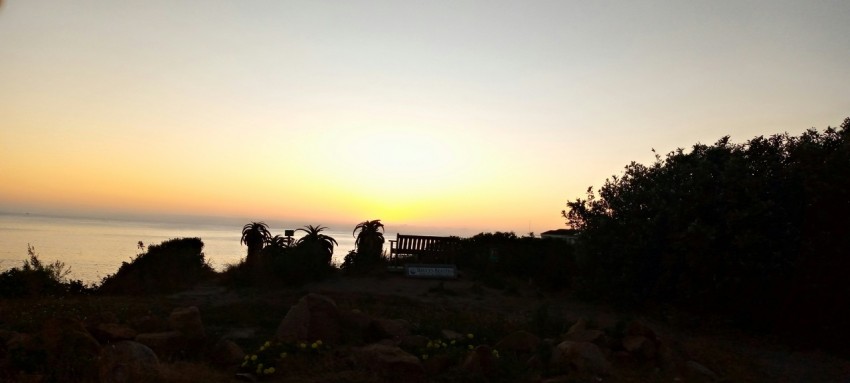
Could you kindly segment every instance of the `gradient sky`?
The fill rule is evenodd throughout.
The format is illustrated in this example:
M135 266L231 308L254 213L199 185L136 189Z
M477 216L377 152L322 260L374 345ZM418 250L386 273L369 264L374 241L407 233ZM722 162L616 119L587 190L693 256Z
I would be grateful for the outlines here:
M835 1L300 1L124 1L6 0L0 7L0 211L180 214L290 220L324 224L381 218L389 225L405 224L477 230L542 231L565 226L559 212L592 185L597 187L631 161L652 162L652 147L662 153L699 142L710 144L726 134L739 143L755 136L839 125L850 113L850 1Z

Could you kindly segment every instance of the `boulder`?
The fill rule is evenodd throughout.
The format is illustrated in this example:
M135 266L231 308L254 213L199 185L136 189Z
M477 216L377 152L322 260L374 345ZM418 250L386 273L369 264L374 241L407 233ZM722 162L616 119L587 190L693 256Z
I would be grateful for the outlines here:
M334 344L340 341L342 333L340 312L335 302L330 298L317 294L311 293L301 298L296 305L291 308L281 322L276 332L276 336L278 340L290 342L297 341L311 341L320 340L328 344Z
M570 340L578 342L604 343L605 337L605 333L600 330L590 330L586 329L584 330L580 330L568 332L564 337L566 340Z
M349 340L363 340L367 333L373 319L368 315L356 309L352 310L340 310L340 320L341 326L345 329L344 333Z
M609 375L611 370L611 365L602 352L599 347L592 343L586 342L576 342L567 340L562 342L555 347L552 356L552 365L564 367L571 367L580 372L589 372L600 375Z
M580 318L577 322L572 325L568 330L568 334L574 332L583 331L587 329L587 320L583 318Z
M153 350L160 359L171 360L184 354L187 350L188 340L181 332L175 331L168 331L170 332L148 333L140 334L136 336L135 341L144 345Z
M168 326L166 322L160 318L153 315L145 315L140 317L133 319L129 321L130 326L135 329L139 333L152 333L163 332L168 330Z
M161 380L158 358L152 349L142 344L132 341L120 341L103 347L100 354L100 381L104 383L140 383L157 381Z
M442 331L441 329L441 335L443 339L451 341L452 340L461 340L465 338L465 335L452 330L447 329L443 329Z
M647 360L654 359L656 355L657 349L655 342L644 336L640 335L626 335L622 341L623 348L631 354L642 360Z
M493 354L493 350L489 346L481 345L477 347L468 355L463 364L464 369L474 374L485 376L491 376L497 371L497 363L496 358Z
M241 347L231 340L225 339L221 339L211 349L209 356L210 360L220 366L233 366L241 363L245 357L245 353Z
M429 339L422 335L408 335L400 338L399 342L399 346L405 349L423 349L428 345Z
M692 360L688 360L685 365L687 369L689 375L693 380L698 381L705 381L712 382L720 380L719 376L713 371L701 364Z
M124 340L134 340L137 334L136 331L128 326L114 323L100 323L89 328L89 331L100 343L105 344L112 343Z
M354 355L358 363L370 369L388 381L420 382L424 380L424 369L422 364L418 358L406 352L398 347L379 344L373 344L360 348L354 350Z
M51 379L60 382L82 381L95 380L98 374L98 360L101 349L100 345L97 341L85 328L81 322L69 319L49 319L45 324L40 335L47 358L47 364L50 368Z
M409 322L402 319L391 319L377 318L372 321L370 325L370 334L372 339L389 339L397 341L411 333Z
M654 342L658 340L655 332L641 321L635 320L630 322L626 329L624 333L627 336L642 336Z
M539 337L527 331L521 330L506 336L495 345L495 349L501 352L511 352L519 354L530 354L535 352L540 344L541 341Z
M205 338L205 330L201 318L199 309L195 306L189 306L191 307L176 308L171 312L168 321L171 328L185 335L187 339L201 339Z

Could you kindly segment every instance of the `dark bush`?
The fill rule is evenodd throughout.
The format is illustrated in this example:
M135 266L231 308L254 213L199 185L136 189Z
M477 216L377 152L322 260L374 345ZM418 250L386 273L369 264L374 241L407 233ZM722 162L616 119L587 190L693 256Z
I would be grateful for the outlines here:
M798 339L836 348L846 347L850 334L845 329L844 319L850 315L850 279L846 275L850 262L846 255L850 240L850 118L838 129L829 128L822 133L812 129L795 138L786 134L755 138L743 144L732 144L726 136L711 146L697 144L688 152L680 149L657 159L650 167L631 162L622 176L609 178L596 194L589 188L587 198L568 202L568 210L563 213L573 227L581 230L578 243L579 287L585 296L636 304L657 302L726 316L751 329L782 331Z
M70 268L60 261L44 264L38 257L33 247L28 244L28 253L29 257L20 268L15 267L0 273L0 297L9 298L45 296L58 296L89 293L92 289L78 280L68 280L67 277L70 272Z
M200 238L182 238L169 240L157 245L149 246L147 252L140 254L129 263L124 262L116 273L104 278L98 291L107 294L133 294L164 293L173 292L190 287L203 279L211 277L214 273L211 267L205 260L202 250L204 245Z
M478 272L483 276L491 278L497 275L527 279L544 288L553 289L565 288L570 286L575 269L572 245L567 242L557 239L526 237L518 237L513 233L495 232L497 233L481 233L469 238L460 240L459 249L456 261L459 268L469 271Z

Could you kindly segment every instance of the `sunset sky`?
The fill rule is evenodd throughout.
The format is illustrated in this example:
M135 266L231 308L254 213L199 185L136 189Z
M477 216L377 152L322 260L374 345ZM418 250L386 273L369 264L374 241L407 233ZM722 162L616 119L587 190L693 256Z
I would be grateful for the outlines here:
M89 214L129 213L221 216L258 220L284 219L319 225L381 218L385 223L525 233L565 227L559 212L592 185L597 187L632 161L651 163L654 149L664 153L699 142L710 144L726 134L739 143L755 136L839 125L850 112L850 1L455 1L127 1L5 0L0 7L0 211Z

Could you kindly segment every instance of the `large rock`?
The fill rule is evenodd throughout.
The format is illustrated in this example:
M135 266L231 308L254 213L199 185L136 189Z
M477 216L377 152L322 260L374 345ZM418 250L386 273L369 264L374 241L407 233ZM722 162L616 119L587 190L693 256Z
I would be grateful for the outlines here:
M656 333L652 329L642 322L637 320L633 320L635 321L630 322L625 331L625 336L642 336L654 342L657 341L657 337Z
M46 322L40 334L47 357L47 364L50 368L52 379L59 382L86 381L97 379L98 371L98 360L101 348L97 340L88 333L82 323L74 320L66 319L51 319Z
M474 374L486 376L491 376L496 372L497 366L497 362L491 348L485 345L482 345L477 347L468 355L463 364L464 369Z
M576 342L567 340L562 342L555 347L552 357L552 363L557 366L567 367L571 367L581 372L589 372L600 375L609 375L612 367L610 363L605 357L599 347L592 343L586 342Z
M328 344L334 344L340 341L342 333L341 329L340 312L335 302L330 298L317 294L311 293L301 298L296 305L291 308L281 322L276 332L276 336L278 340L290 342L295 341L313 341L320 340Z
M233 341L226 339L220 339L213 347L209 356L211 361L221 366L229 366L236 365L242 362L245 354L242 348Z
M128 326L114 323L100 323L89 328L89 331L100 343L105 344L126 340L133 340L137 335L136 331Z
M501 352L511 352L519 354L530 354L536 352L541 342L539 337L527 331L521 330L506 336L496 344L495 348Z
M189 306L191 307L176 308L172 311L169 317L169 324L172 329L180 332L185 335L187 339L201 339L205 338L205 330L201 318L199 309L195 306Z
M599 330L583 329L585 330L580 330L568 332L564 337L566 340L570 340L578 342L589 342L599 344L601 343L604 344L605 337L605 333L603 331Z
M410 323L402 319L394 319L376 318L371 322L369 331L372 339L378 340L383 339L389 339L394 341L398 341L411 333L411 327Z
M163 332L168 330L168 324L162 319L156 316L152 315L145 315L133 319L129 321L130 326L135 329L139 333L152 333Z
M100 382L105 383L138 383L155 382L161 380L158 359L154 351L141 343L130 341L120 341L103 347L100 356Z
M419 359L398 347L380 344L373 344L354 350L356 360L362 365L370 369L388 381L420 382L424 380L424 369Z
M188 340L183 333L176 331L169 332L147 333L137 335L135 341L148 347L154 351L161 359L170 360L183 356L186 352L188 344Z
M687 371L690 378L695 381L699 381L712 382L720 380L719 376L713 371L701 364L692 360L688 360L686 364Z
M583 331L587 329L587 321L585 318L581 318L575 322L568 330L568 333L578 332L579 331Z
M622 341L622 345L625 350L639 359L646 360L650 360L655 358L657 352L657 348L655 342L644 336L640 335L626 335Z

